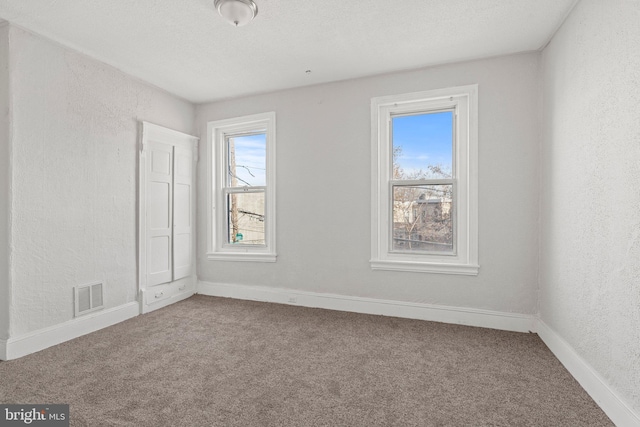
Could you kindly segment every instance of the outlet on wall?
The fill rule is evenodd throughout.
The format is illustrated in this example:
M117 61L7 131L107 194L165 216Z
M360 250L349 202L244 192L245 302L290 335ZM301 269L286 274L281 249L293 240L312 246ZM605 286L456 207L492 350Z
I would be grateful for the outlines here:
M292 296L288 298L288 302L291 303L297 303L297 298L293 296Z

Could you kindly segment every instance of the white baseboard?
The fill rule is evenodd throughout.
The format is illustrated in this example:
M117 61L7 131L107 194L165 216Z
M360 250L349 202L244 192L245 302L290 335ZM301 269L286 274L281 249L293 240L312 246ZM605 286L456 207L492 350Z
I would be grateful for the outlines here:
M224 284L199 281L197 289L198 294L239 299L260 301L327 309L432 321L520 332L535 332L536 318L532 315L520 314L468 308L415 303L312 292L281 288L272 288L253 286Z
M571 374L614 423L617 427L640 427L640 415L624 402L618 395L606 382L599 373L590 366L561 336L542 321L538 319L538 335Z
M79 317L63 323L35 331L16 337L12 337L5 341L0 340L0 359L5 360L15 359L64 342L115 324L136 316L140 314L139 302L132 302L120 306Z

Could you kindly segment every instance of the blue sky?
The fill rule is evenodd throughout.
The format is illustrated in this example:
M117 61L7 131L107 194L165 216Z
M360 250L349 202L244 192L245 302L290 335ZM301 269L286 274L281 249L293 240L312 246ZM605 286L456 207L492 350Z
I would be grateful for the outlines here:
M239 136L234 138L236 157L236 175L238 178L238 185L243 186L247 185L254 186L266 186L266 134L259 134L257 135Z
M402 155L396 159L397 164L408 174L422 169L426 172L429 165L441 165L443 169L450 173L452 169L452 125L453 115L451 111L414 115L393 117L392 121L393 125L392 135L393 139L393 148L402 147Z

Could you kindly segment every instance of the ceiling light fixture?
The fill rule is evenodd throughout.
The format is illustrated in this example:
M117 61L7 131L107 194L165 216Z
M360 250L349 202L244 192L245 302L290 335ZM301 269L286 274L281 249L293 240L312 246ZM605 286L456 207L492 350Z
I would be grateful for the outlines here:
M252 0L214 0L214 4L220 15L233 25L237 27L245 25L257 16L258 10L256 3Z

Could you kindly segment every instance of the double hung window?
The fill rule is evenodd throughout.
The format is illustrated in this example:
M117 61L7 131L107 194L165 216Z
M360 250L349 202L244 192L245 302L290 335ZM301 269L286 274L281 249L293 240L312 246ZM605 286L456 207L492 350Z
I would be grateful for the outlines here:
M208 128L210 151L210 180L211 186L210 225L208 258L212 259L274 262L276 257L275 246L275 112L218 121L210 122Z
M377 269L475 275L478 271L477 236L477 85L448 89L376 98L372 99L372 184L372 268Z

